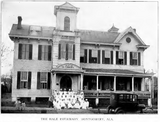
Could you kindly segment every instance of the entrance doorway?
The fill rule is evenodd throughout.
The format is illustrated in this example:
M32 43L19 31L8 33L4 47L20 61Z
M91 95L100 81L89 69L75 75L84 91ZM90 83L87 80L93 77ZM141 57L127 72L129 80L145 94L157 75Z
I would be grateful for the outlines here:
M64 90L69 91L69 89L72 89L72 81L70 77L66 75L62 77L60 81L60 89Z

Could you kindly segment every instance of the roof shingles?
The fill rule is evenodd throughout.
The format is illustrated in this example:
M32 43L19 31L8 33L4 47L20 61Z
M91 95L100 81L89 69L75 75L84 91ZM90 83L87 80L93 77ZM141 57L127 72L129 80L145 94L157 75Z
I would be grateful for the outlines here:
M113 43L118 36L119 35L118 31L117 33L110 32L100 31L82 30L79 30L80 34L81 43L82 42L94 42L109 43ZM28 36L33 37L31 36L35 37L36 36L40 38L41 37L51 38L53 37L53 33L54 27L47 27L41 26L41 32L37 33L37 35L31 35L30 32L30 27L32 26L28 25L22 25L22 29L17 29L17 24L13 24L12 28L9 35L25 36L28 37Z

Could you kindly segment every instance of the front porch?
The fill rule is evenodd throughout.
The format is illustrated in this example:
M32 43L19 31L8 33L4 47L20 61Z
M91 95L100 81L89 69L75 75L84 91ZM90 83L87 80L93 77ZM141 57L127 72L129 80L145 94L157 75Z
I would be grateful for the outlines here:
M83 75L83 81L81 84L81 85L83 88L84 95L90 102L92 106L98 106L96 105L103 106L103 107L109 105L109 101L110 95L111 92L126 93L134 93L138 95L139 102L147 105L148 103L148 99L151 98L151 74L148 74L136 72L131 71L131 72L124 70L111 72L113 71L111 69L110 72L102 72L102 70L100 70L94 71L90 69L91 72L85 72Z

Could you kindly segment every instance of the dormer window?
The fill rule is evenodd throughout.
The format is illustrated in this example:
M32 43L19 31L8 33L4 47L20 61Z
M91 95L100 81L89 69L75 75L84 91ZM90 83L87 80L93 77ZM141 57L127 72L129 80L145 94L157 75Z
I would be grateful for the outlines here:
M66 16L64 19L64 31L70 31L70 18Z
M37 26L30 26L30 35L36 35L34 36L39 35L40 35L41 31L41 27Z

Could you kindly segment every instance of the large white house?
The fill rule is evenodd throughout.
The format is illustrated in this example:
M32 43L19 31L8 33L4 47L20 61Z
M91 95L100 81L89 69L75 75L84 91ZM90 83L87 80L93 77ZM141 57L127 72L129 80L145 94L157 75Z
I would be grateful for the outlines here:
M145 44L136 32L136 29L129 27L121 33L119 29L113 26L107 31L78 30L76 26L77 20L77 16L79 9L67 2L62 5L54 7L54 14L56 18L56 27L52 27L28 25L22 25L22 17L18 16L18 24L13 24L9 36L14 43L13 83L12 88L12 100L14 101L18 98L25 99L29 101L39 101L43 99L48 99L52 94L52 90L67 90L71 89L74 91L83 91L85 97L90 101L90 105L94 106L95 102L103 106L108 105L110 92L126 92L137 93L139 96L139 101L145 103L150 98L151 92L150 84L144 79L150 79L151 82L151 75L144 72L143 58L143 53L149 46Z

